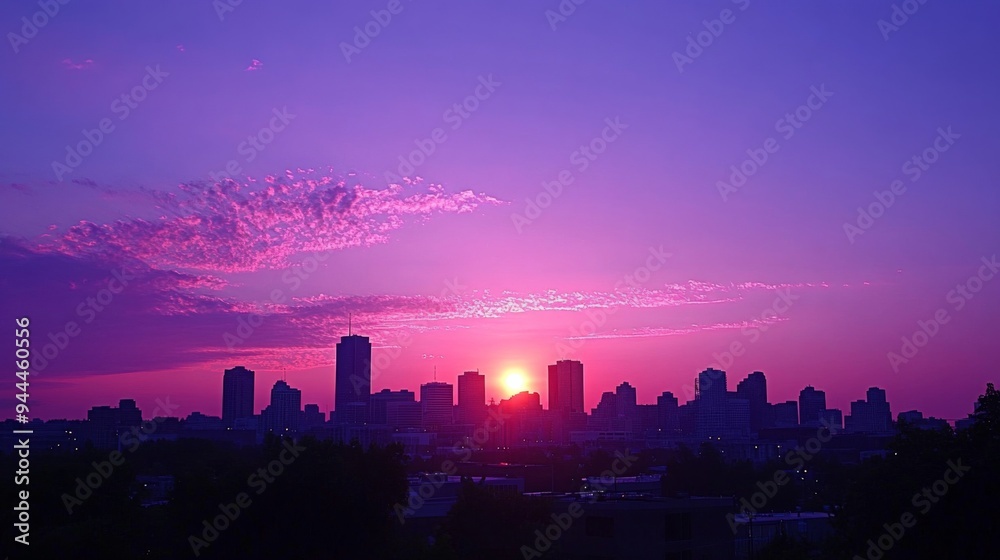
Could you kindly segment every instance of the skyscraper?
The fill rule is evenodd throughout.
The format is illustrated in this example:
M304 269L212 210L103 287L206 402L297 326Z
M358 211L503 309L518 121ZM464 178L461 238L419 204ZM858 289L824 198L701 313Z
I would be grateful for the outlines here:
M556 364L548 366L549 410L564 413L579 413L584 412L583 369L583 362L572 360L559 360Z
M302 414L301 405L301 391L291 387L283 380L277 380L271 391L270 403L262 413L265 430L279 432L297 431L300 427Z
M821 412L820 424L828 428L833 431L839 431L843 429L843 422L842 411L839 409L826 409Z
M485 377L476 371L467 371L458 377L458 396L456 421L461 424L472 424L479 425L485 421L487 412L485 397Z
M799 418L797 401L787 401L783 403L776 403L770 406L771 414L771 421L769 424L774 427L797 427Z
M820 413L820 417L819 422L821 426L825 426L835 433L839 432L844 429L844 415L839 408L829 408Z
M820 426L820 419L824 410L826 410L826 400L824 391L816 390L812 386L808 386L800 391L799 400L799 410L800 418L799 422L801 426L817 427Z
M420 401L424 426L430 428L436 428L453 424L453 387L450 383L438 382L431 382L420 385Z
M722 371L710 368L699 373L696 386L697 416L697 424L699 436L713 438L721 437L726 430L727 422L727 403L728 399L726 373Z
M870 387L866 393L867 400L859 400L851 403L851 413L845 420L845 431L856 433L887 434L891 432L893 428L890 406L886 399L885 391L876 387Z
M618 416L627 417L631 417L635 414L635 410L637 405L637 393L636 388L632 386L629 382L625 381L616 387L615 394L618 396L616 404Z
M726 427L724 435L729 438L745 438L749 437L751 431L750 424L750 405L749 400L743 398L736 392L727 392L726 413Z
M679 429L678 400L671 392L664 392L657 398L658 420L658 427L663 430L674 431Z
M747 400L749 404L749 419L751 432L757 432L765 426L765 419L768 406L766 378L763 372L755 371L738 383L736 393L739 398Z
M545 441L549 434L546 428L548 423L544 421L544 415L539 394L523 391L501 401L498 407L500 412L506 419L499 427L499 441L502 446L510 447L523 445L529 442Z
M88 411L87 420L86 437L99 449L121 449L121 436L131 428L140 426L142 422L142 416L133 399L121 399L118 408L107 406L95 406Z
M254 384L255 372L242 366L238 366L224 371L223 386L223 397L222 416L223 426L232 427L237 419L250 418L254 416Z
M369 338L352 334L342 337L336 348L335 405L335 416L339 424L362 424L367 421L371 387L371 344Z
M371 395L370 421L374 424L380 425L388 423L388 415L389 404L401 402L414 403L416 402L414 393L405 389L398 391L392 391L389 389L385 389Z

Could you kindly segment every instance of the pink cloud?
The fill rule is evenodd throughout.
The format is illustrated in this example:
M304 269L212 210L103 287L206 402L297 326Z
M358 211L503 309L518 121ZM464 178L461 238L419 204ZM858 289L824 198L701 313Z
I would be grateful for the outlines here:
M565 337L565 340L621 339L622 338L649 338L682 335L715 330L731 330L747 328L755 328L789 320L787 317L774 317L765 319L755 319L737 322L724 322L693 325L678 328L664 327L642 327L619 329L612 329L606 332L598 332L591 334Z
M66 229L49 248L77 256L92 254L120 255L140 260L155 268L229 272L242 272L289 266L291 256L306 252L331 251L386 243L394 232L410 221L426 220L435 215L472 212L480 206L502 204L498 199L469 191L446 193L439 184L425 187L393 185L380 189L369 188L327 176L299 175L287 170L284 176L268 176L261 182L252 180L242 184L230 180L214 185L199 183L181 184L178 192L146 191L156 208L165 214L161 219L124 219L104 224L83 221Z
M261 61L253 58L250 64L244 71L256 71L262 68L263 65Z
M61 61L64 66L65 67L72 70L79 70L91 67L95 62L91 59L86 59L80 62L74 62L71 58L66 58Z

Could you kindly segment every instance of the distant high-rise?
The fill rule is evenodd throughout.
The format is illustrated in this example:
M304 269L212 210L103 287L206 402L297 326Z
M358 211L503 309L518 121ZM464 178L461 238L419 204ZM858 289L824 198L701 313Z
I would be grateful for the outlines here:
M893 428L890 406L886 399L885 391L876 387L870 387L866 393L867 400L859 400L851 403L851 413L845 420L845 431L856 433L885 434L890 433Z
M727 392L726 413L726 423L725 436L731 438L746 438L750 436L750 403L748 399L742 397L736 392Z
M618 417L626 417L630 418L634 416L637 404L637 393L636 388L632 386L629 382L625 381L616 387L615 393L617 397L616 404L616 409Z
M339 424L361 424L367 421L371 387L371 344L369 338L352 334L342 337L336 348L335 405L335 416Z
M799 400L799 410L800 418L799 422L801 426L816 427L820 426L820 418L823 417L822 413L826 408L826 397L824 391L817 390L810 385L800 391Z
M316 404L306 404L304 407L302 417L302 429L307 430L314 428L320 427L324 424L325 420L323 413L319 411L319 406Z
M592 409L589 421L591 425L595 428L603 430L610 430L618 421L618 396L613 392L607 391L602 393L601 399L596 407Z
M132 428L139 427L142 423L141 411L136 407L136 402L131 399L121 399L118 408L107 406L95 406L88 411L87 420L86 438L90 440L98 449L113 449L121 447L120 437Z
M584 412L583 362L572 360L559 360L556 364L548 366L548 370L549 410L564 413L577 413Z
M422 412L421 403L415 401L390 401L386 403L386 424L394 429L413 428L420 428L422 425Z
M591 427L602 430L629 431L636 429L640 426L640 419L636 396L636 389L628 382L624 382L617 386L615 392L604 392L596 408L592 410L592 414L589 420Z
M774 427L798 427L798 405L797 401L787 401L783 403L776 403L770 406L771 416L769 424Z
M663 430L674 431L679 429L678 399L670 392L663 392L657 399L657 413L658 427Z
M839 409L826 409L821 412L821 417L820 424L827 427L832 431L839 431L843 429L843 420L842 411Z
M223 425L231 428L238 419L253 417L254 413L253 405L254 397L254 384L255 372L242 366L238 366L224 371L223 384L223 396L222 417Z
M540 394L523 391L512 396L508 399L501 400L498 406L499 411L507 420L500 426L499 433L500 445L509 447L523 445L529 442L545 441L549 435L542 408ZM491 433L491 441L494 441Z
M747 400L749 404L749 420L751 432L757 432L765 426L765 419L768 407L766 378L763 372L757 371L750 374L743 380L738 383L736 392L739 398Z
M287 432L296 431L300 428L302 415L301 402L301 391L291 387L283 380L277 380L271 391L270 403L262 413L265 430L279 432Z
M697 416L697 424L699 435L711 438L721 437L727 428L727 403L728 399L726 373L722 371L710 368L699 373L696 386Z
M430 428L436 428L453 424L453 402L454 396L452 384L441 382L431 382L420 385L420 401L424 426Z
M121 427L138 427L143 423L141 412L138 408L134 399L120 399L119 403L118 412L119 417L118 422Z
M487 412L485 397L485 377L476 371L467 371L458 377L457 390L458 395L456 415L456 421L461 424L481 424L485 421Z
M390 403L397 403L401 402L416 403L415 394L411 391L406 390L392 391L388 388L371 395L371 410L370 419L373 424L380 425L388 423L388 410Z

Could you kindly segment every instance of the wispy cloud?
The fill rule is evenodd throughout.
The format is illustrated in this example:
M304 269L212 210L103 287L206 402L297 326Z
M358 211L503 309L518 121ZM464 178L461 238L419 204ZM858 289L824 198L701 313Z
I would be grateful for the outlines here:
M94 65L94 61L91 59L86 59L79 62L76 62L69 58L61 60L62 65L66 68L72 70L80 70L92 67Z
M349 312L354 314L355 329L371 337L375 347L395 346L402 334L456 331L479 328L492 322L521 317L533 324L546 315L582 312L595 308L652 309L680 309L684 306L721 305L763 295L786 285L762 283L721 284L695 281L646 289L630 289L617 292L552 290L530 293L475 291L449 296L395 295L323 295L290 299L283 304L244 301L227 294L225 281L207 273L192 274L153 268L140 261L128 261L93 252L79 256L41 247L31 247L23 240L0 238L0 267L9 273L0 283L4 296L0 311L13 316L23 307L32 309L32 322L52 331L71 320L81 324L87 344L73 344L45 371L49 374L67 375L165 370L192 365L223 364L239 358L266 367L277 364L294 369L330 364L338 334L346 331ZM733 321L729 320L669 327L657 326L619 327L596 333L586 338L626 338L667 336L766 324L774 320ZM90 312L80 313L80 304L96 297L125 265L132 277L123 291L104 304L98 319L87 322ZM223 338L252 316L259 316L252 333L233 347ZM671 313L642 319L669 323L679 316ZM821 284L795 284L796 289L823 288ZM553 338L565 336L563 329L551 329ZM32 284L21 282L19 278L33 278Z
M686 327L643 327L620 329L612 329L606 332L599 332L587 335L567 336L565 340L619 339L626 338L648 338L672 336L691 334L700 332L720 330L731 330L764 326L789 320L787 317L774 317L766 319L755 319L747 321L733 322L724 322L705 324L693 324Z
M155 268L223 272L244 272L289 266L289 257L300 253L326 251L386 243L394 232L413 220L425 220L435 215L471 212L481 206L502 204L499 199L469 191L448 193L439 185L394 185L377 189L314 173L286 171L284 175L265 177L262 181L182 184L173 192L147 190L141 195L149 198L149 206L162 213L159 219L125 219L103 224L83 221L51 237L42 246L70 255L120 255L140 260ZM105 196L116 196L121 191L99 188Z

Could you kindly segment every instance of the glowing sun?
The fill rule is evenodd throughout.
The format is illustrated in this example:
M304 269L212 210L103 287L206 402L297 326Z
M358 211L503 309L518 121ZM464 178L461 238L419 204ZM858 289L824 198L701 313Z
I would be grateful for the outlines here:
M504 388L512 395L527 390L527 377L524 372L518 369L508 369L503 376L502 381Z

